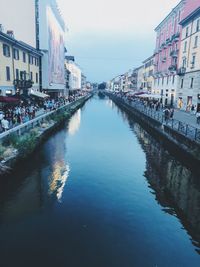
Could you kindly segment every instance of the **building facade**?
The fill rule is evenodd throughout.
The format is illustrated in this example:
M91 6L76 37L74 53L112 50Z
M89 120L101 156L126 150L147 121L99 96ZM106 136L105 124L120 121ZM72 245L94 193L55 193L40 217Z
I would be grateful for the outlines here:
M60 96L64 96L66 87L65 72L65 31L66 27L63 19L58 8L56 0L35 0L35 8L36 46L43 53L42 62L41 67L42 65L41 73L42 71L42 89L48 94L54 97Z
M180 76L178 87L178 108L190 111L192 106L192 105L197 106L200 111L200 3L198 8L190 12L186 11L187 16L180 23L182 27L181 42L180 50L179 71L179 78Z
M144 87L143 83L144 75L143 77L144 69L144 65L140 66L137 70L137 91L139 92L143 90L143 85Z
M177 74L177 70L179 53L181 41L180 38L181 30L180 21L182 20L186 1L182 0L155 29L157 35L156 38L156 47L154 55L155 57L154 65L155 63L154 83L154 87L153 85L155 91L161 93L161 98L164 104L174 105L177 99L176 94L176 90L178 85L179 77Z
M152 56L148 58L142 63L144 64L143 71L143 91L145 91L151 93L152 93L153 89L154 77L154 56Z
M19 94L28 94L31 89L37 92L40 88L40 63L42 54L37 50L35 48L15 39L12 31L8 31L7 33L0 32L0 96L7 96Z
M82 73L80 68L75 62L75 61L74 57L68 56L66 56L65 59L65 66L66 68L69 72L69 90L81 90L82 86Z
M86 89L87 79L87 78L82 72L81 75L81 89L84 90Z

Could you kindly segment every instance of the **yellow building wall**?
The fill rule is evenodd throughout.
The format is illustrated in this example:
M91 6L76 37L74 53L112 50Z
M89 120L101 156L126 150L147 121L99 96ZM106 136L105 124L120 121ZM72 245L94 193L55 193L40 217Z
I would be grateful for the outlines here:
M34 82L33 86L35 89L39 89L39 79L40 81L39 74L39 66L35 66L35 59L33 64L29 64L29 54L26 50L20 49L18 47L14 47L19 50L19 60L14 59L13 56L13 47L7 43L0 40L0 90L2 87L4 92L6 87L8 90L12 90L12 93L16 93L14 91L14 87L13 82L16 78L16 69L20 70L19 71L19 80L20 78L20 71L27 71L25 72L29 74L29 78L30 78L30 74L32 71L33 75L33 82ZM3 44L7 44L10 48L10 57L7 57L3 55ZM6 76L6 69L7 65L10 69L10 81L7 81ZM23 52L27 53L26 54L26 62L23 62ZM36 82L36 73L38 73L38 82ZM2 93L5 95L5 92ZM35 57L37 56L32 55Z
M146 86L143 88L150 90L154 89L153 88L153 84L154 80L153 76L149 76L149 74L152 70L153 73L154 69L154 66L149 66L151 67L144 68L143 75L143 85L145 82ZM151 88L147 88L147 84L148 84L150 85L151 83Z
M7 57L3 55L3 42L0 41L0 86L4 86L13 87L13 70L12 53L12 49L10 45L10 57ZM10 69L10 81L7 81L6 76L6 69L7 65Z
M33 87L38 87L39 90L39 66L31 65L30 63L30 72L34 73L33 74L33 83L34 81ZM36 73L38 73L38 81L36 84Z

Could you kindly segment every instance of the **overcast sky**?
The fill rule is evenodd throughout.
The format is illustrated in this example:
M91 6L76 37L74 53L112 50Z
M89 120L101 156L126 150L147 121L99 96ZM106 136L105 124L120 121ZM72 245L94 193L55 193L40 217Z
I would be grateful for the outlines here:
M100 82L106 81L135 67L140 66L143 60L150 56L153 52L155 44L155 36L154 29L180 0L125 0L121 1L111 0L57 0L64 18L69 29L66 41L69 54L74 55L77 61L87 76L88 80ZM33 45L35 44L34 23L35 22L34 15L31 9L34 4L34 0L22 0L18 1L14 0L0 0L0 24L3 23L5 29L13 29L16 37ZM16 14L17 9L21 11L26 10L26 12L20 12L20 20Z
M154 29L179 1L177 0L125 0L121 1L111 0L57 0L69 30L67 37L67 47L70 54L73 54L87 76L88 80L100 82L108 80L119 74L123 73L134 67L139 66L143 60L151 55L154 49L155 41L155 36Z

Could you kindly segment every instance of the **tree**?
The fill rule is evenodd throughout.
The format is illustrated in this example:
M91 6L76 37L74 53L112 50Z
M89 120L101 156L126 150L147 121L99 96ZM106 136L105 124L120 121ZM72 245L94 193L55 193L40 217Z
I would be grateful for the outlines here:
M106 88L106 82L104 82L98 85L98 90L105 90Z

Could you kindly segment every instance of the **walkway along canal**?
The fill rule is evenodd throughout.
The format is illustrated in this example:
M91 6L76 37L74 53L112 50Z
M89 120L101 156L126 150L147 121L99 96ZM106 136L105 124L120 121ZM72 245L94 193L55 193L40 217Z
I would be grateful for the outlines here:
M96 96L87 102L85 106L77 111L70 120L61 130L50 137L32 157L32 160L11 176L0 180L0 246L1 266L13 266L110 267L200 267L200 185L199 174L171 155L129 115L123 111L107 98L101 99Z
M193 126L182 121L179 121L175 119L170 119L166 122L162 111L157 111L149 107L147 107L139 101L135 100L130 101L125 97L121 97L115 94L104 91L105 95L107 95L116 103L121 107L132 114L139 123L143 124L144 127L149 130L163 143L170 149L175 150L176 147L176 152L180 154L182 158L184 158L193 165L198 167L200 163L200 130L199 125L197 128Z
M6 174L12 171L17 165L21 166L21 161L28 158L38 147L49 134L56 130L63 123L73 115L73 113L83 105L84 105L87 100L92 97L92 94L88 94L78 98L74 101L66 104L60 107L55 110L47 112L25 123L23 123L5 132L0 134L0 175Z

